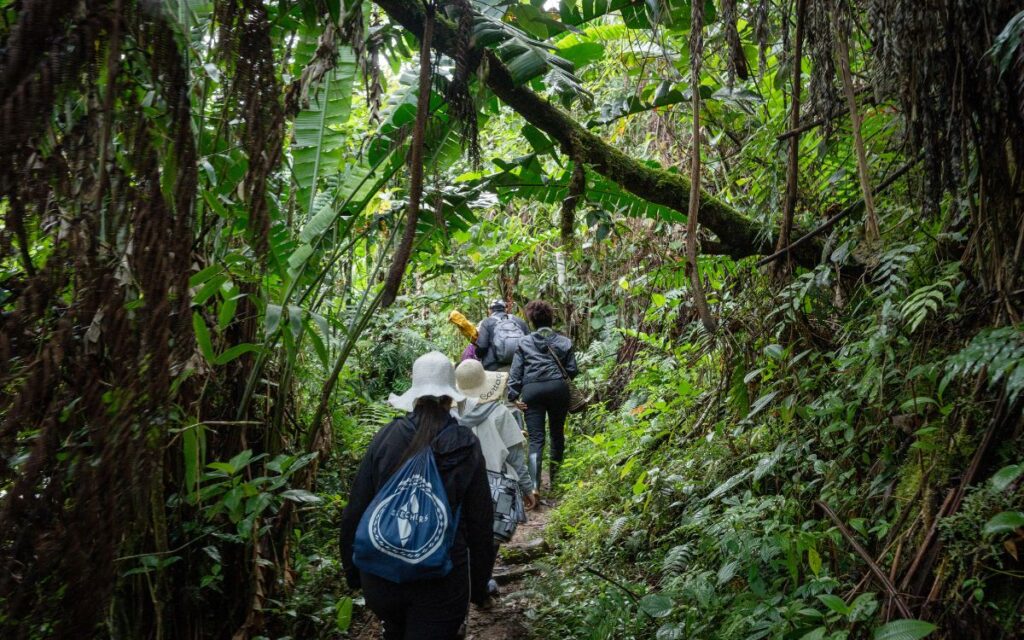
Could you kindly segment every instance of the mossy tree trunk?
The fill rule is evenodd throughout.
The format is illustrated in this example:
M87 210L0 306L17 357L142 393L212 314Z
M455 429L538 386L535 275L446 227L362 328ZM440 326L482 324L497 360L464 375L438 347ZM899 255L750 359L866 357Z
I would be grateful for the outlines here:
M486 70L486 86L501 100L529 122L552 137L566 153L637 196L687 214L690 194L690 181L686 176L654 168L619 151L582 126L570 116L525 86L517 85L501 60L489 50L473 49L470 58L473 69L483 60ZM750 219L720 199L708 193L701 193L699 214L701 225L714 233L721 242L712 244L718 252L736 258L760 254L773 249L777 234ZM422 35L424 7L412 0L374 0L389 16L418 36ZM457 33L455 27L438 16L433 35L433 48L450 56L457 52ZM793 259L805 265L815 264L819 255L819 246L813 242L793 250Z

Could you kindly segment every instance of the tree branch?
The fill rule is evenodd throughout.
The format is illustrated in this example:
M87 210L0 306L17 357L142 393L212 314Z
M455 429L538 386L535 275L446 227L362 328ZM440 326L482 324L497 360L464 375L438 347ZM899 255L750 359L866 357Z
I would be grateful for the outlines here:
M492 51L475 48L470 55L471 68L482 62L486 71L485 85L502 101L535 126L556 140L568 154L583 161L595 171L618 184L638 197L686 213L690 191L690 181L683 175L651 167L623 153L584 128L570 116L526 87L517 85L506 67ZM717 236L726 254L736 259L762 253L775 245L775 235L711 194L701 193L699 215L701 224ZM424 8L414 0L374 0L391 18L419 37L422 31ZM434 49L451 56L456 53L457 33L453 26L438 15L433 36ZM810 265L816 261L819 251L817 246L805 244L795 248L794 259L801 264Z
M863 210L865 205L864 200L860 199L833 216L816 228L802 236L788 246L758 261L756 266L760 267L768 264L782 257L791 252L796 252L811 240L835 226L839 221L848 216ZM878 186L874 192L881 193L906 173L924 157L920 154L913 159L904 164Z

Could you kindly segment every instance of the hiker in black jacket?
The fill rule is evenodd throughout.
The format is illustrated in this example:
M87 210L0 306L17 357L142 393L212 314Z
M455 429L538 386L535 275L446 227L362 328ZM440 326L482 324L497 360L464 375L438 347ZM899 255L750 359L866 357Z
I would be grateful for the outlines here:
M453 402L465 398L455 387L453 366L444 354L432 352L418 358L413 367L412 387L402 396L391 395L390 402L396 407L410 412L405 418L393 421L376 434L361 462L342 516L340 541L346 580L351 588L362 588L367 605L383 622L385 640L444 640L456 638L468 611L469 602L485 606L489 601L487 586L494 562L492 543L493 510L484 459L479 441L469 428L459 425L449 412ZM446 577L398 584L359 569L353 563L353 547L360 519L384 483L411 455L431 445L453 514L458 512L458 527L450 553L453 569Z
M549 421L551 445L549 473L549 487L553 489L564 452L564 425L567 417L570 399L570 390L562 370L572 379L578 374L578 368L571 340L553 330L554 309L546 301L534 300L526 306L526 316L537 330L520 340L510 370L508 399L524 410L529 440L528 466L536 488L540 488L540 473L545 442L545 420Z
M478 336L476 342L476 354L486 371L508 371L511 364L517 341L529 333L529 327L523 320L512 314L507 313L506 303L500 299L492 302L489 308L490 315L477 325Z

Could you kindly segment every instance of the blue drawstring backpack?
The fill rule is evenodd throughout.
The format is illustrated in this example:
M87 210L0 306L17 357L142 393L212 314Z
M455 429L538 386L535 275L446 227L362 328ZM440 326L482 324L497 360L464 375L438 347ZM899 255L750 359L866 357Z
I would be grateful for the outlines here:
M359 569L396 583L404 583L443 577L449 574L452 569L450 553L459 518L459 512L452 514L442 479L436 464L431 446L427 446L407 460L383 485L363 514L356 530L353 552L353 562Z

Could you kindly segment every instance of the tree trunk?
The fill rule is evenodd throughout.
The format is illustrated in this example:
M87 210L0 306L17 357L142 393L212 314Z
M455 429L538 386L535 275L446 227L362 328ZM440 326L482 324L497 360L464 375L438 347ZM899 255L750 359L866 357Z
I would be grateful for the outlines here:
M861 117L858 110L855 92L853 87L847 37L847 32L839 22L838 11L834 11L832 15L835 38L835 43L843 88L849 109L858 168L858 174L863 196L866 213L865 224L865 237L869 244L876 242L880 236L879 226L872 193L864 143L861 130Z
M426 123L429 113L432 74L431 69L432 44L435 19L433 5L429 5L424 21L421 39L418 87L417 112L411 141L409 198L406 225L401 242L395 253L385 284L381 304L385 308L391 305L397 296L405 270L411 257L415 236L423 190L423 151Z
M786 182L786 191L783 214L779 237L776 246L776 251L781 251L791 244L791 234L797 196L799 165L799 151L800 133L795 133L789 140L788 160ZM793 68L790 120L790 129L796 131L799 127L799 116L801 101L802 51L805 7L806 9L806 0L797 0L796 27L793 58L791 63ZM791 265L788 258L775 264L776 275L788 271Z
M704 292L697 261L697 238L701 196L700 189L701 174L700 101L700 72L703 50L703 5L695 2L692 6L692 20L690 45L691 53L692 132L690 175L690 185L686 246L687 266L686 270L689 274L694 303L704 328L710 333L716 331L717 325L709 310Z

